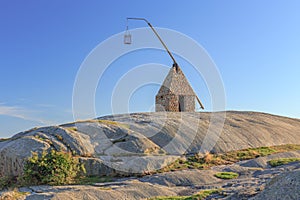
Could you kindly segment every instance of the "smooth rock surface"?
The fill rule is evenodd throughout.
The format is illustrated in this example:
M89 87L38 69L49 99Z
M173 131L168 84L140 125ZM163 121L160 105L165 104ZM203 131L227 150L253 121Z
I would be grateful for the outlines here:
M56 126L36 128L17 134L8 140L0 142L0 175L21 175L24 162L30 155L32 151L37 152L48 151L52 149L68 151L80 156L89 175L112 175L119 171L127 173L146 173L161 168L183 154L204 153L208 151L215 152L222 152L253 147L269 146L287 144L300 144L300 120L262 113L228 111L230 112L206 113L170 113L163 112L147 113L137 113L102 117L98 119L83 121Z
M114 199L128 199L133 200L146 199L161 196L188 196L196 193L202 190L221 189L220 193L209 196L207 199L230 199L234 200L249 199L261 200L272 199L299 199L299 188L300 162L296 162L289 164L273 168L258 168L244 167L240 164L244 162L240 162L230 165L217 166L209 170L188 170L169 172L145 176L140 178L135 177L115 179L113 182L97 183L90 185L45 186L34 186L19 188L19 192L26 192L26 194L19 199L34 200L57 199L63 200L74 199L97 199L101 200ZM235 179L225 180L216 178L213 174L224 171L233 171L241 175ZM0 199L12 196L14 191L0 191Z
M265 190L259 194L254 198L252 198L256 200L265 199L296 199L300 199L300 169L296 169L298 170L283 173L273 178L266 186Z

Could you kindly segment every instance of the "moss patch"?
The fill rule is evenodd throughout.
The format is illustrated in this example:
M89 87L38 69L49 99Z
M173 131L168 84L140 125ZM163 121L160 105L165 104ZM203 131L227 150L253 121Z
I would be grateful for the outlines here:
M208 169L213 166L219 165L223 165L232 164L243 160L247 160L265 156L277 153L293 151L300 150L300 145L296 145L288 144L289 145L284 145L268 147L250 148L241 150L233 151L222 154L213 154L207 153L203 156L197 155L190 156L186 158L182 158L177 160L169 165L157 171L158 173L172 171L188 169Z
M300 158L281 158L277 159L274 159L269 161L268 163L273 167L275 167L287 164L293 162L300 161Z
M261 157L269 155L279 152L274 149L275 148L270 147L261 147L257 148L250 148L236 151L232 151L219 156L224 160L226 160L232 162L236 162L244 160L255 159L253 158Z
M239 174L232 172L218 172L220 173L216 173L214 176L221 179L233 179L238 177L239 175Z

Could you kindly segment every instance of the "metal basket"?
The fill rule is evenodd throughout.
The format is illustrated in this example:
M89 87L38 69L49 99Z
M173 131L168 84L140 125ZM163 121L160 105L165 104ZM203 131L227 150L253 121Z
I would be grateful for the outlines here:
M132 40L131 39L131 35L129 31L127 29L124 35L124 44L131 44Z

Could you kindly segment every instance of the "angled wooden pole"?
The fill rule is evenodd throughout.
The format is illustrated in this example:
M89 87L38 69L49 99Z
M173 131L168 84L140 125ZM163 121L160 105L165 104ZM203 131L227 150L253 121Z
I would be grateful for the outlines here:
M159 40L169 55L173 61L173 66L175 66L177 68L178 65L175 59L169 50L166 45L161 38L154 28L149 21L144 18L135 18L129 17L131 18L127 18L127 20L140 20L145 21L152 30Z
M203 109L204 111L204 107L197 95L196 94L196 98L202 110Z

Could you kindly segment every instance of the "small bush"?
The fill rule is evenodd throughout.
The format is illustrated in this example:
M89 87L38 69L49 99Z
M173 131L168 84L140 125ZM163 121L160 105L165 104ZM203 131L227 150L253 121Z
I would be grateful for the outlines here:
M281 158L277 159L274 159L269 161L268 163L273 167L275 167L286 164L293 162L300 161L300 158Z
M276 151L276 150L270 147L261 147L259 148L255 148L254 150L258 152L259 156L265 156L270 155L277 152Z
M53 150L49 153L45 152L44 151L40 157L37 153L33 153L32 157L27 160L24 167L24 175L23 177L25 184L29 185L36 184L45 184L56 185L69 184L74 182L76 177L80 176L80 172L85 172L83 165L79 164L78 158L73 157L70 153L62 152L58 152Z
M17 177L11 176L4 176L0 177L0 190L1 190L15 186L17 181Z
M225 179L233 179L238 177L239 175L239 174L232 172L218 172L220 173L216 173L214 176L218 178Z

